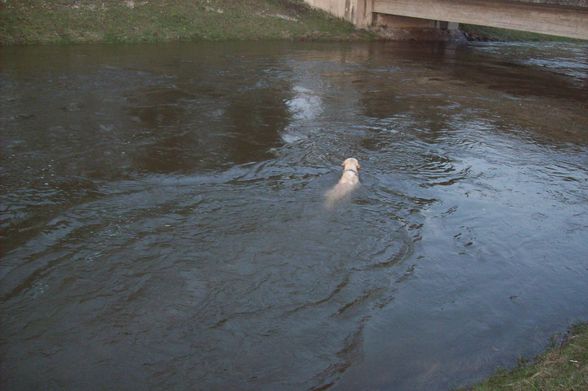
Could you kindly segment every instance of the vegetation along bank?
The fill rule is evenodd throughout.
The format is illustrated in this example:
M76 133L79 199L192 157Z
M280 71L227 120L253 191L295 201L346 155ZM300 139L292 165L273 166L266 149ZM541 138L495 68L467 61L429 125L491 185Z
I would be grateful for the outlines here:
M377 38L375 34L355 29L353 25L319 10L313 9L300 0L99 0L0 0L0 45L30 44L107 43L125 43L182 41L288 39L295 40L369 40ZM461 29L469 40L523 40L527 41L550 40L570 40L537 34L469 25L460 25Z
M100 0L0 0L0 43L4 45L19 44L126 43L175 41L285 39L358 40L371 39L373 34L356 30L352 24L331 16L322 11L313 9L300 0Z
M495 391L499 390L516 391L588 391L588 324L582 324L572 328L561 343L556 344L532 363L522 364L517 368L511 371L500 371L496 374L482 383L466 390L471 391Z

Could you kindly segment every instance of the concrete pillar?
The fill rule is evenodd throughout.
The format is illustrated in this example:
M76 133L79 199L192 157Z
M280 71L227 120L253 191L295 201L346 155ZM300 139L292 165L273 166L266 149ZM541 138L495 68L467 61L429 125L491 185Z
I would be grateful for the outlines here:
M304 1L313 7L321 9L337 17L345 19L360 28L366 28L372 25L373 0L306 0Z
M378 13L374 13L374 21L372 29L383 37L394 40L408 40L431 41L446 41L458 39L462 39L462 35L457 28L458 25L443 21L400 16Z
M459 30L459 23L455 22L448 22L447 30L448 29L450 31L455 31Z
M356 4L356 10L355 19L353 22L357 27L362 28L367 28L372 26L374 21L373 12L373 8L374 0L355 0Z
M447 40L456 37L448 32L451 31L457 32L458 28L458 23L441 22L433 20L387 14L374 12L375 8L376 0L304 0L313 7L324 10L333 15L344 19L352 23L356 26L360 28L372 29L386 38L403 40L414 39L439 41Z

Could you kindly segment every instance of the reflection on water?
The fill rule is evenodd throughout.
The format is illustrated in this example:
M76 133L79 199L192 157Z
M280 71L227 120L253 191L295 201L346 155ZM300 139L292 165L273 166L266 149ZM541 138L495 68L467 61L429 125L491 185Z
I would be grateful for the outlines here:
M345 389L444 390L470 383L520 357L536 354L553 333L564 330L570 322L587 319L588 133L585 44L484 44L469 46L366 44L225 44L3 48L0 64L2 259L0 268L2 385L6 389L188 389ZM323 209L323 195L337 180L342 159L356 156L362 163L362 185L352 198L332 211Z

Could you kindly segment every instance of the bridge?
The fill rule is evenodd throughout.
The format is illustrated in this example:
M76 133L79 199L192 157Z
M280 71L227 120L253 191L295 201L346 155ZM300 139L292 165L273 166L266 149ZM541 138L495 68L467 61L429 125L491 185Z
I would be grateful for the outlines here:
M439 28L447 30L457 29L457 23L463 23L517 30L588 40L588 0L305 0L308 4L354 23L357 27L366 28L388 27L392 30L397 29L424 29Z

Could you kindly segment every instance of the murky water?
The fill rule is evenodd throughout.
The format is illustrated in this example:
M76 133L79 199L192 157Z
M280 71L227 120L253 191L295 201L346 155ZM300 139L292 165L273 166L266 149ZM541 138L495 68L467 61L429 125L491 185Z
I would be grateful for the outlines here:
M467 384L543 349L551 335L588 316L588 46L577 44L478 44L467 46L356 44L221 43L148 46L94 46L3 48L0 53L1 199L1 386L6 390L109 389L295 390L314 389L446 390ZM362 187L331 211L324 208L323 194L338 181L341 160L353 156L360 159Z

